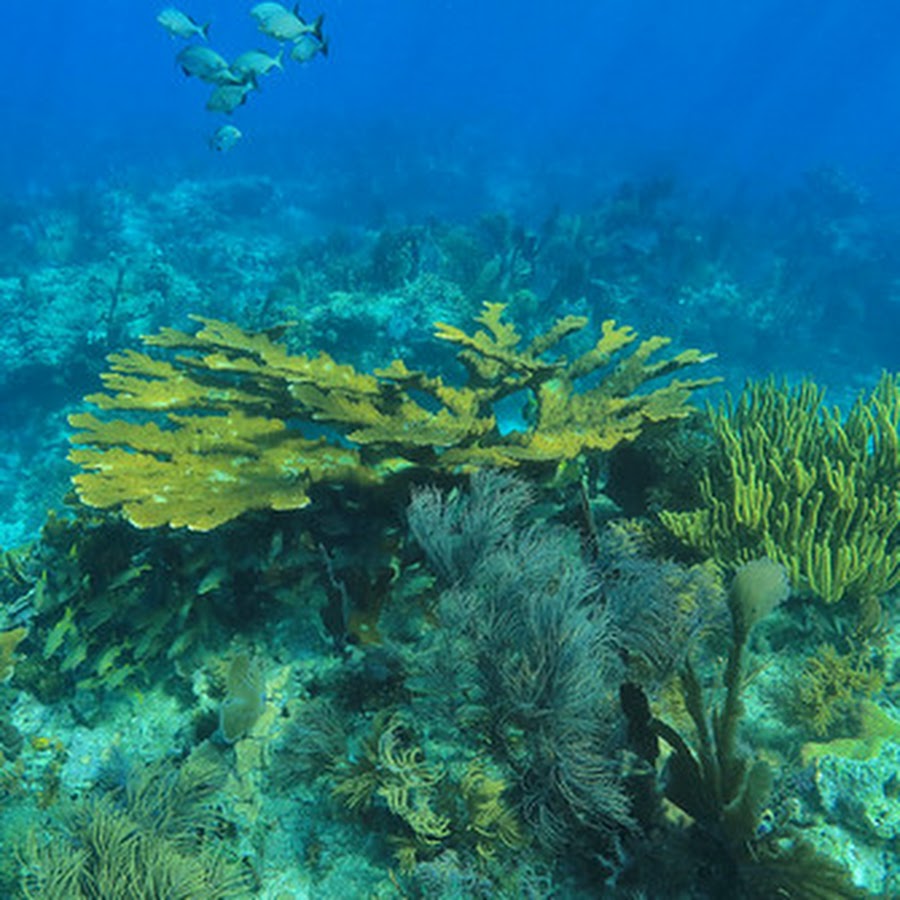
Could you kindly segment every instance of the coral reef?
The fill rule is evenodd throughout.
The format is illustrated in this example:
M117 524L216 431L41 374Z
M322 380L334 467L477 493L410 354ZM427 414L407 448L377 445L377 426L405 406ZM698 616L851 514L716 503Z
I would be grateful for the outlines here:
M100 508L121 507L129 522L141 528L165 525L207 531L252 509L297 509L310 502L310 490L319 483L379 483L393 474L416 465L453 471L486 465L506 467L532 462L554 465L588 451L607 450L637 437L648 425L687 416L691 391L714 382L715 378L677 380L649 390L646 383L711 358L693 349L659 361L650 358L669 342L660 336L644 340L623 357L616 356L637 339L634 331L607 320L595 345L571 361L544 358L563 338L586 327L587 319L568 316L525 345L500 304L487 304L477 321L484 327L471 334L439 322L436 336L461 347L459 357L468 372L468 383L457 388L395 360L389 367L367 375L326 355L291 355L275 340L281 330L252 334L216 320L200 319L201 328L193 335L168 328L144 341L149 346L183 352L169 361L132 351L111 355L112 369L102 377L109 392L86 398L101 410L147 414L141 419L102 419L90 413L75 413L69 420L77 431L69 458L84 470L73 479L81 501ZM500 433L495 405L520 392L533 406L522 429ZM599 383L579 388L581 382L601 372ZM298 425L317 428L320 437L306 436Z
M807 721L812 732L819 738L832 734L837 727L857 729L863 702L869 699L884 686L884 677L876 662L872 660L864 647L855 647L842 654L831 644L823 644L806 661L797 681L797 703L800 716Z
M163 896L178 900L200 897L230 899L252 896L250 877L238 861L226 856L216 836L216 814L210 799L221 786L223 771L214 761L199 754L174 771L167 765L152 766L140 773L128 772L126 786L75 802L64 817L58 816L54 825L41 833L32 830L22 847L22 895L29 900L52 897L80 898L109 897L157 898Z
M28 651L16 666L16 681L48 703L76 690L116 691L126 684L148 683L171 674L172 667L214 647L229 623L239 620L247 627L260 622L271 603L295 603L298 590L306 606L313 610L319 602L314 584L321 564L302 523L257 522L214 541L199 535L170 535L133 529L127 524L82 508L73 517L49 516L40 539L19 555L14 569L0 572L0 596L6 598L7 609L20 608L19 617L29 619ZM227 719L230 724L252 714L258 703L257 674L236 672Z
M838 410L823 406L823 392L809 380L792 389L771 379L748 385L736 403L729 402L710 414L719 456L705 473L701 482L702 507L690 512L661 511L660 520L675 536L704 553L732 564L765 555L784 564L795 588L814 594L831 604L847 595L859 602L864 620L877 622L878 598L900 582L900 553L895 540L900 517L900 449L897 428L900 417L900 390L897 378L884 373L870 397L860 395L843 420Z
M482 761L471 759L461 772L441 764L427 762L420 747L413 743L412 730L400 714L386 710L375 717L371 733L365 738L362 754L337 759L332 765L333 795L353 811L364 812L377 802L391 814L391 839L402 871L409 872L423 859L431 859L450 848L471 858L489 861L502 847L505 852L522 848L525 842L520 822L505 796L509 787L502 778L489 775Z
M442 715L475 723L489 735L491 746L516 773L523 817L543 845L555 848L572 841L582 829L605 835L633 824L629 804L614 764L614 688L620 673L614 645L614 622L596 599L596 581L571 530L527 521L531 497L526 486L507 473L481 472L473 476L471 492L445 495L430 487L414 493L409 510L410 525L445 584L435 611L441 626L417 658L419 691L427 684L451 697L451 706Z
M813 849L795 830L784 828L776 832L764 826L764 810L775 782L771 764L741 747L737 735L745 712L742 696L746 686L745 659L751 632L787 598L789 590L784 568L768 559L747 562L736 571L729 590L728 604L731 620L731 636L719 687L710 692L688 658L679 674L684 704L694 730L693 746L672 726L653 715L647 698L640 686L626 682L621 689L622 708L628 720L628 740L633 751L654 768L660 755L659 740L670 746L663 786L664 796L692 819L707 850L709 867L703 884L708 896L724 895L751 898L782 896L836 900L867 896L854 886L841 867ZM635 808L643 812L643 833L660 828L661 807L646 796ZM646 772L638 773L632 782L636 791L654 793L656 788ZM673 869L662 874L666 892L676 893L680 873ZM632 865L639 869L645 849L639 849Z
M423 206L420 220L385 213L385 198L409 173L363 181L319 172L295 180L237 176L143 188L118 178L54 199L37 194L0 209L0 307L8 313L0 385L6 442L0 457L0 545L33 537L68 485L65 414L77 412L83 502L49 519L34 544L0 555L0 894L49 896L60 873L66 898L97 887L138 895L129 878L171 896L250 891L241 870L253 866L265 896L550 897L640 896L857 897L833 859L882 896L897 896L897 723L896 558L896 383L889 375L846 416L824 407L819 388L755 385L711 419L687 414L690 391L709 380L666 381L696 363L611 322L592 330L605 316L692 346L716 346L728 377L813 370L843 404L869 369L896 359L896 227L838 172L818 172L756 220L736 206L723 216L668 178L598 186L589 206L552 212L539 184L506 209L460 225ZM128 755L167 791L199 746L229 769L225 788L171 832L157 802L146 821L128 799L138 782L108 762ZM766 553L789 569L796 596L772 614L726 590L733 568ZM216 318L148 338L144 352L115 354L91 417L70 401L87 391L110 347L130 347L187 309ZM625 723L617 700L621 684L633 685L644 715ZM882 628L860 640L855 605L883 613ZM660 512L685 535L633 517ZM359 223L360 196L371 197L373 227ZM673 532L695 551L671 560ZM214 881L223 850L228 877ZM194 531L131 527L181 524ZM298 318L289 332L268 326Z

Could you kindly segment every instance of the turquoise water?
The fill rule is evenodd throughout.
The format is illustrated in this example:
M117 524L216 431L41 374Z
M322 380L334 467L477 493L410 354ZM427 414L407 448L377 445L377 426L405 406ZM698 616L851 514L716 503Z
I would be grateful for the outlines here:
M890 897L898 890L898 528L900 524L898 220L896 11L888 4L662 2L329 2L294 10L233 2L185 6L159 23L164 3L9 3L0 40L0 311L0 897Z

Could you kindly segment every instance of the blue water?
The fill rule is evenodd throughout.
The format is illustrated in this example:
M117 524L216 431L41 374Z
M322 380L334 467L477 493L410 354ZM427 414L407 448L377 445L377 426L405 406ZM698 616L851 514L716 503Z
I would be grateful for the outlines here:
M203 110L203 90L185 80L172 61L177 46L153 20L163 3L83 0L79 2L8 0L0 42L1 100L4 120L0 156L0 186L36 190L74 178L108 177L125 168L213 173L222 169L289 171L323 153L363 168L424 151L443 156L463 151L486 165L512 155L537 171L548 161L579 166L587 183L608 173L663 165L704 181L759 180L770 187L822 163L847 167L870 183L895 188L900 62L894 48L900 13L889 3L817 2L669 2L650 0L540 4L532 2L331 2L324 8L331 47L329 59L274 80L235 118L249 135L241 153L226 162L204 153L211 116ZM211 43L227 55L255 46L275 48L256 32L245 2L191 4L194 19L212 22Z

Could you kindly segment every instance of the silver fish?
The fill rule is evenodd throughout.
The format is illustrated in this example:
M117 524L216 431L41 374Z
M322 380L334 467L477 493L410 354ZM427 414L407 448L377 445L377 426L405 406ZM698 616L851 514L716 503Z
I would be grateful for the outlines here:
M200 25L190 16L173 7L167 7L158 14L157 21L171 36L186 39L190 39L196 36L207 40L210 24Z
M319 40L311 34L303 34L294 44L290 54L292 59L300 63L306 63L312 60L318 52L324 56L328 56L328 43L327 39Z
M231 72L245 80L253 80L266 75L274 69L283 70L282 60L283 54L283 49L274 57L260 50L252 50L240 54L232 63L230 67Z
M285 14L291 12L280 3L274 2L262 2L255 5L250 11L250 15L259 22L264 21L273 16ZM296 13L297 7L294 8Z
M230 114L238 107L245 104L247 95L255 88L249 83L241 83L239 84L219 84L212 92L206 103L206 109L212 112L218 112Z
M189 76L194 76L209 83L218 84L238 84L242 81L240 77L231 72L229 65L222 56L210 48L194 45L185 48L178 53L176 60L184 73Z
M210 148L219 152L227 152L233 148L242 137L242 132L232 124L225 124L216 130L209 140L209 144Z
M258 27L261 32L279 41L295 41L305 34L311 34L321 41L324 15L319 15L312 23L308 23L295 12L285 11L281 13L273 14L260 20Z

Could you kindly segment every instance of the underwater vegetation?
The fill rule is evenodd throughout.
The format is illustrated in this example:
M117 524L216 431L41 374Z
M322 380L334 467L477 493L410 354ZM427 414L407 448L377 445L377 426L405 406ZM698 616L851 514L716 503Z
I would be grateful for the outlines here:
M219 673L218 734L198 716L179 736L183 747L218 745L226 763L268 774L245 802L264 806L276 797L295 818L311 820L298 831L296 857L306 856L311 877L329 879L335 855L364 847L410 896L452 896L451 885L515 896L541 885L545 897L556 879L574 896L590 896L599 884L623 891L672 884L687 898L734 880L742 897L856 897L842 870L809 846L804 828L781 820L781 796L792 765L780 753L759 749L746 722L745 692L766 651L752 642L762 625L789 614L786 570L772 560L744 563L733 578L707 563L690 566L654 557L659 536L652 521L588 527L571 483L547 488L517 472L478 467L466 478L438 472L441 482L413 486L403 523L395 500L362 502L372 487L315 490L314 502L296 511L250 513L208 532L135 528L116 515L78 508L76 520L48 525L43 545L12 561L21 589L37 578L30 602L40 603L17 653L16 684L34 689L59 666L64 680L77 675L77 692L69 702L89 717L84 691L103 692L106 679L163 678L183 697L187 673L196 665ZM273 738L247 740L267 703L261 653L289 660L288 697ZM852 697L838 696L810 666L804 704L832 704L840 735L858 727ZM317 662L292 629L319 618ZM50 805L66 840L77 841L87 813L72 819ZM333 513L339 521L361 517L356 533L330 532L324 524ZM881 686L848 660L861 674L855 692L870 701ZM244 648L224 653L229 632L238 631ZM58 701L66 692L46 686L44 696ZM361 602L368 578L375 604Z
M91 413L74 414L69 421L78 429L69 458L84 470L73 479L82 502L99 508L121 507L131 524L145 528L168 524L204 532L253 509L291 510L308 505L310 487L321 482L350 482L373 485L414 466L453 472L485 466L514 467L527 462L556 466L585 452L607 450L637 437L648 424L686 417L691 391L715 383L716 378L677 379L648 391L646 384L711 358L693 349L665 359L651 359L668 341L661 337L646 338L623 356L616 357L637 339L632 329L606 320L595 346L571 360L543 358L564 338L587 327L587 318L567 316L526 344L512 323L505 320L503 304L486 304L473 334L438 322L436 336L461 347L458 355L467 373L466 383L458 388L398 361L367 375L326 355L292 355L268 333L248 333L235 326L204 318L195 335L168 329L143 340L147 346L187 352L168 361L131 350L111 356L112 369L101 377L111 392L88 397L98 409L156 414L162 422L99 418ZM524 428L500 432L496 404L516 394L527 407Z
M40 643L20 660L18 673L41 700L50 701L70 694L75 689L114 691L130 681L151 678L160 660L175 660L192 654L215 633L226 603L236 615L243 605L233 592L243 584L239 554L231 552L226 576L226 548L192 546L181 541L168 542L163 535L150 535L146 542L138 531L122 529L122 524L88 515L71 518L49 516L41 537L17 563L15 583L8 575L3 581L4 592L39 626ZM257 564L244 556L251 569Z
M429 566L424 569L419 549L406 587L393 593L379 622L380 640L362 644L341 669L310 684L311 699L296 705L271 774L283 791L286 783L302 793L312 783L316 808L324 806L339 823L349 816L393 854L404 890L415 896L443 896L450 882L482 883L516 896L552 869L554 854L609 846L618 830L633 827L629 803L612 751L617 745L618 700L615 688L620 667L609 617L596 602L596 587L573 530L538 522L531 486L508 473L485 470L474 473L470 487L446 492L427 486L415 491L407 512L412 532L422 543ZM442 890L424 894L422 885L439 883Z
M732 886L735 897L862 897L842 869L812 848L800 827L770 820L784 778L775 757L754 751L743 735L752 634L783 607L789 591L786 571L769 559L741 566L725 591L706 568L654 562L640 538L603 534L599 570L591 564L577 531L544 521L533 487L509 473L483 471L473 474L468 488L415 490L407 512L410 530L436 577L424 611L408 605L381 618L381 647L364 645L373 665L393 670L394 676L363 675L348 705L346 689L319 682L314 702L300 709L280 751L281 777L315 780L322 797L343 807L374 832L387 836L407 888L415 892L440 867L447 881L477 882L477 872L508 888L534 876L514 869L518 841L551 872L563 857L578 871L578 884L604 883L612 890L670 890L669 896L707 897ZM472 765L489 767L510 828L471 843L471 801L461 802ZM662 631L651 638L645 615ZM667 632L679 646L664 646ZM690 818L672 816L673 805Z
M521 822L508 797L510 786L502 776L489 772L483 759L471 758L463 766L460 760L450 765L427 762L420 746L413 742L414 729L400 713L385 710L375 716L370 734L364 739L361 754L338 759L329 773L333 783L332 796L352 812L371 816L370 823L377 828L378 810L389 814L384 830L388 833L401 871L409 875L422 860L431 860L450 850L474 864L491 864L499 854L508 858L511 851L521 850L526 844Z
M141 348L114 353L90 412L74 411L76 490L32 543L0 556L0 825L30 801L34 817L1 845L0 880L10 896L47 896L53 878L69 879L68 894L113 875L93 842L102 829L109 856L129 855L124 877L222 897L303 886L319 896L497 897L710 896L820 898L864 896L851 882L896 895L896 701L896 380L888 374L844 413L826 406L816 383L752 382L743 395L705 416L690 407L704 353L667 353L655 331L677 335L703 317L715 348L739 353L742 328L785 339L796 298L785 281L751 297L724 235L677 207L670 184L629 185L580 216L560 214L534 230L501 213L462 227L435 220L294 243L250 239L259 216L282 205L289 189L265 180L236 180L157 194L144 220L134 198L114 198L143 251L88 266L66 237L26 258L58 261L58 271L6 286L10 306L70 281L72 307L95 290L101 325L79 371L99 371L102 354L154 331ZM84 761L119 753L165 760L162 794L195 753L214 752L228 783L191 812L193 844L129 807L128 776ZM40 359L24 344L11 388L75 355L51 327L42 338L55 352ZM156 331L185 307L206 313L194 329ZM778 602L741 583L769 572ZM814 278L815 261L799 252L790 265ZM808 226L825 234L834 218L826 208ZM42 452L63 458L59 437ZM51 844L71 849L66 868ZM266 326L298 317L296 328Z
M877 660L872 658L864 643L841 653L833 644L825 643L818 647L816 653L807 658L799 677L797 699L799 716L808 721L812 732L820 739L837 731L859 732L862 724L860 720L865 714L872 697L884 687L884 674Z
M628 681L621 686L622 707L629 723L628 738L633 750L651 766L657 765L662 740L672 749L663 769L662 796L690 817L701 840L707 841L708 867L701 896L829 898L863 897L866 893L855 888L842 868L814 851L799 834L787 828L770 832L764 825L764 810L772 792L774 777L770 765L738 745L738 730L744 714L745 652L753 628L775 610L790 595L786 574L781 566L766 558L745 563L734 574L727 597L731 628L726 659L715 688L704 687L689 654L678 672L678 689L694 734L691 745L678 730L652 714L644 689ZM646 773L635 775L633 785L645 794L636 807L643 812L642 828L660 827L661 808L652 794L652 782ZM663 870L660 886L680 897L679 890L691 891L689 884L677 885L682 876L677 863L669 870L656 854L652 862ZM640 859L645 850L638 850L634 868L639 871L650 861ZM630 875L626 865L622 883L627 885Z
M710 414L717 455L700 482L701 508L690 512L661 511L659 520L677 536L706 555L734 563L765 555L784 564L794 587L832 604L847 596L859 603L861 619L875 625L879 619L878 598L900 583L900 550L896 543L900 514L900 391L896 377L884 373L870 396L859 396L845 416L823 405L823 391L808 380L793 388L772 380L748 385L735 403L730 401Z
M224 781L224 768L213 758L199 755L187 760L177 770L169 762L125 773L124 784L72 802L47 828L34 828L20 848L22 871L22 896L31 900L98 898L116 898L188 900L201 897L217 900L252 896L250 874L237 859L227 856L216 836L223 824L213 802Z
M51 575L40 569L40 555L18 565L37 611L18 683L40 684L29 657L43 655L83 692L120 684L168 659L177 672L223 643L227 623L267 631L265 610L309 608L338 666L305 676L305 693L290 703L274 757L254 749L255 766L270 769L268 785L289 785L299 804L316 803L320 817L310 848L340 827L379 838L371 852L395 859L395 879L415 896L425 883L486 880L514 894L543 873L571 879L576 893L597 882L626 889L668 879L689 897L702 867L704 888L736 878L740 896L855 897L843 870L817 853L794 824L765 825L768 807L779 795L787 761L742 741L751 641L760 623L780 616L795 572L766 541L702 546L710 560L693 566L654 558L663 536L653 522L594 523L584 478L569 478L563 466L649 438L656 422L676 428L690 413L690 393L713 379L676 380L655 388L651 380L706 359L695 350L653 361L665 339L644 340L609 321L594 345L569 358L546 353L587 322L569 316L526 344L498 305L486 305L473 334L439 323L437 334L456 347L467 380L460 388L396 362L369 375L324 355L293 355L273 337L205 319L196 335L166 330L147 342L179 355L117 354L94 405L129 418L74 414L80 499L114 514L79 509L75 522L49 523L43 544L61 549ZM861 402L803 455L818 420L818 396L766 383L743 403L710 419L709 436L736 454L743 434L774 435L812 468L814 451L828 458L823 485L841 486L833 471L874 465L863 452L838 465L831 458L874 441L892 422L885 379L869 405ZM219 741L247 760L245 740L267 706L262 657L240 648L221 671L217 731L197 721L195 739ZM884 683L850 658L859 676L844 695L809 661L797 705L815 735L839 722L842 733L864 726L863 709ZM520 430L501 431L494 404L519 393L525 408ZM327 532L330 514L363 517L357 535ZM648 858L650 834L669 861L654 873ZM779 457L752 444L756 457L778 470ZM712 467L695 489L711 497ZM157 557L168 560L162 583L153 573ZM865 596L880 600L887 588L882 579ZM692 513L661 513L666 527ZM873 523L857 513L851 520L861 533ZM369 544L373 563L351 562ZM395 503L409 492L404 524ZM84 566L105 578L85 582ZM127 622L144 623L137 641Z
M522 813L539 842L554 849L574 841L581 827L605 833L632 824L628 801L612 760L616 696L613 689L619 664L615 649L615 627L607 610L595 601L596 581L579 548L575 532L526 521L531 495L528 487L508 474L480 473L473 476L470 493L445 496L427 487L414 494L409 507L410 528L445 586L434 609L441 627L432 637L432 646L420 654L421 679L449 685L451 696L468 699L467 717L478 716L479 727L516 774ZM455 675L448 670L448 660L456 661Z

